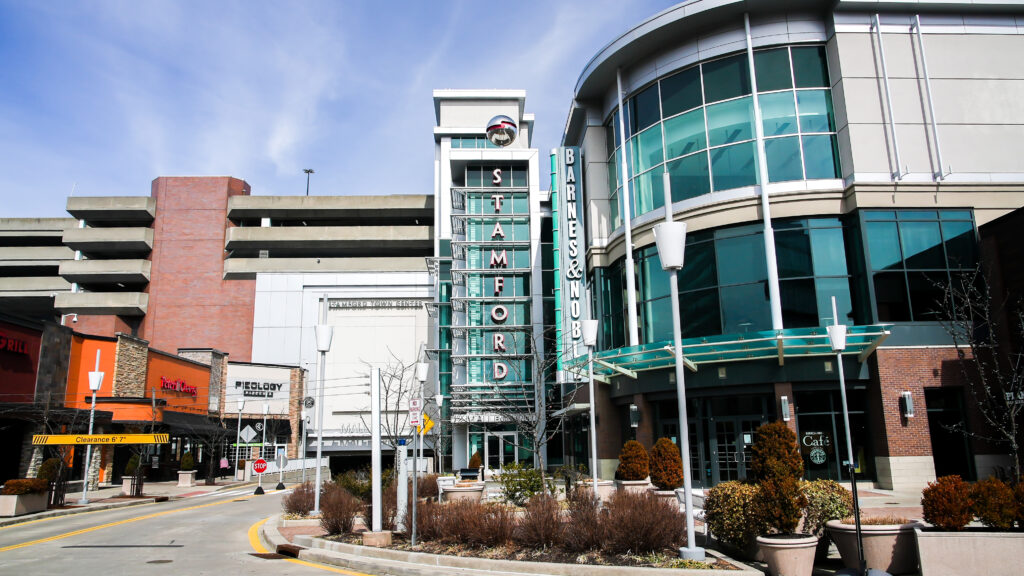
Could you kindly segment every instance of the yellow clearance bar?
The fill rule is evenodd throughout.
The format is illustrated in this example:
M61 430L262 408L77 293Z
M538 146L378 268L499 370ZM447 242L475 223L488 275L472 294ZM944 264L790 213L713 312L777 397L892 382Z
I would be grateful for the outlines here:
M169 434L82 434L76 435L70 434L62 435L33 435L32 445L109 445L132 444L164 444L169 443Z

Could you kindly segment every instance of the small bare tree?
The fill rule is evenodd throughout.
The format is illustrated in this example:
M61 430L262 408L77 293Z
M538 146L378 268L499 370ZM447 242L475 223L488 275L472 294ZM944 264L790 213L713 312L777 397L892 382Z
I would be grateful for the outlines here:
M952 338L957 351L967 388L985 425L985 430L970 430L962 423L955 428L968 436L981 439L1007 447L1012 460L1013 476L1019 482L1021 478L1021 446L1024 429L1024 360L1020 347L1024 340L1024 302L1018 300L1011 302L992 294L991 284L979 268L953 276L953 281L944 287L943 312L942 324Z

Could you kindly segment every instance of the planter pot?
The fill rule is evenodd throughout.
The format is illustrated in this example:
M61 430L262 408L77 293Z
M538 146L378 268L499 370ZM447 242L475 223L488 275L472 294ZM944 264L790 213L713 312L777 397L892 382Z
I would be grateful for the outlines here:
M691 496L692 504L695 509L703 509L704 503L704 496L703 491L694 492L691 490L693 492ZM674 490L675 494L682 510L685 506L685 487L681 487Z
M458 485L444 488L444 497L445 501L467 500L471 500L479 502L482 498L484 488L484 484L475 484L468 486L460 486Z
M650 484L648 479L636 481L619 480L615 480L617 492L645 493L649 488Z
M862 525L861 529L865 560L868 568L881 570L894 575L900 574L917 573L918 556L914 540L914 529L923 526L915 521L900 525ZM845 524L838 520L833 520L826 523L826 527L837 547L846 567L856 569L859 562L857 551L856 529L854 524Z
M679 501L674 490L657 490L652 486L649 491L653 495L664 502L673 504L677 504ZM683 506L680 502L679 509L682 510Z
M977 574L1019 574L1024 561L1024 532L1001 532L988 529L969 529L958 532L943 532L917 528L914 532L923 576L942 576L968 573Z
M184 471L178 470L178 487L191 487L195 486L195 480L197 471L193 470L189 471Z
M761 536L757 537L757 544L761 551L768 566L769 573L773 576L812 576L815 551L819 538L805 534L793 534L779 535Z
M598 497L603 501L609 500L616 491L615 481L609 480L600 480L599 478L597 487L598 489ZM593 490L593 481L579 481L576 488L584 493L590 494Z
M0 495L0 517L10 517L42 511L46 511L48 500L48 494L44 492L40 493L17 495Z

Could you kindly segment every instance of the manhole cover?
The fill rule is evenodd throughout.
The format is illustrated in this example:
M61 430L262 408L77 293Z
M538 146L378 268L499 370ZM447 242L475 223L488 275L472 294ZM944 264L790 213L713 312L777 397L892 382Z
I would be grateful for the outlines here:
M147 561L147 564L162 564L169 563L173 562L173 560L165 559L158 559L160 560L155 560Z
M282 555L275 553L251 553L251 555L263 559L282 559L286 557Z

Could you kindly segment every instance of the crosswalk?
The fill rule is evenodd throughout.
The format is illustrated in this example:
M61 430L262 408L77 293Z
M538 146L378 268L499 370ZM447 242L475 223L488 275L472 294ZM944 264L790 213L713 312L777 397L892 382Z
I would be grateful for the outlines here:
M186 495L185 498L197 498L213 496L222 497L227 497L247 495L252 495L254 490L251 486L246 488L224 491L214 491L191 495ZM266 490L266 494L286 494L292 492L293 489L289 489L283 490Z

